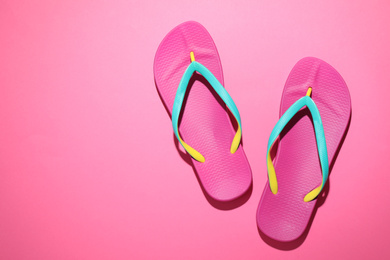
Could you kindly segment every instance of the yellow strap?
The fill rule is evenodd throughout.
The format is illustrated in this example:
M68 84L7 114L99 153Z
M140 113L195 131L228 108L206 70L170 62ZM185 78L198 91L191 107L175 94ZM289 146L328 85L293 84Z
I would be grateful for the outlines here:
M191 62L195 61L194 53L192 51L190 52Z
M267 156L267 163L268 169L269 183L271 190L273 194L277 194L278 190L278 184L276 175L274 166L272 162L271 155L271 151L274 144L273 144L270 149Z
M203 163L205 160L204 156L193 148L183 141L179 133L179 139L181 143L187 152L196 160Z

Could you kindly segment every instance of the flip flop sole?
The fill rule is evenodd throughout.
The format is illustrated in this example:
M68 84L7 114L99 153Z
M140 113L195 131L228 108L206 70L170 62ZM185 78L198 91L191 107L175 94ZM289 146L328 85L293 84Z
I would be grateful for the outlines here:
M279 188L276 196L272 193L267 182L257 212L257 223L260 230L270 238L280 241L292 241L300 237L308 224L317 200L304 202L303 197L313 189L321 184L322 176L321 168L318 156L314 128L308 108L304 108L296 114L281 135L277 153L274 162ZM308 87L312 87L312 99L316 103L322 119L328 151L329 163L331 163L349 122L351 110L351 104L349 92L345 82L337 71L324 61L314 58L304 58L297 63L289 75L283 92L280 110L280 116L296 101L305 95Z
M245 193L251 185L252 179L250 167L241 144L234 154L230 154L230 148L235 132L225 105L205 79L200 75L195 73L192 77L187 92L187 96L183 105L179 130L184 141L190 145L204 156L206 161L202 163L192 159L196 172L206 192L214 199L220 201L228 201L236 199ZM168 33L161 43L156 54L154 64L154 73L157 89L168 111L171 115L177 88L183 74L190 63L190 52L194 52L195 59L209 69L223 85L223 73L218 53L212 38L203 26L196 22L185 22Z

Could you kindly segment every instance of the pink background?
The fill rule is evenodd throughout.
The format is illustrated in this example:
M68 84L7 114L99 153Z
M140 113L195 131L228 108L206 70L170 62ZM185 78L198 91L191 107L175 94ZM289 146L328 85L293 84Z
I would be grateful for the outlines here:
M389 115L390 107L390 3L386 1L247 1L149 1L41 1L36 3L2 0L0 7L0 259L299 259L348 259L389 258L390 209L389 205L390 131ZM288 74L296 62L305 55L324 59L338 70L347 82L351 94L353 111L350 129L330 177L330 190L326 201L318 210L306 239L293 250L280 250L264 242L257 231L255 212L266 181L265 153L268 137L278 117L281 94ZM191 167L181 157L174 143L171 122L158 96L153 79L153 59L159 43L172 27L188 20L197 20L206 27L214 39L222 60L226 87L234 99L242 116L244 147L253 172L253 191L247 202L232 210L221 210L206 199Z

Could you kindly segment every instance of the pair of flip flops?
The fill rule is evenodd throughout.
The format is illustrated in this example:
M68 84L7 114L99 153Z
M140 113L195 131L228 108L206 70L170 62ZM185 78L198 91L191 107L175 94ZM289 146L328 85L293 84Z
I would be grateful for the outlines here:
M266 158L268 174L268 182L264 189L257 212L257 223L260 230L270 238L280 241L291 241L297 239L304 231L312 214L317 198L323 189L328 177L330 163L333 159L349 122L351 107L349 91L343 79L335 69L323 61L315 58L304 58L297 63L288 77L282 96L279 119L271 133L268 144ZM218 201L231 201L243 195L252 184L252 173L241 143L242 126L239 112L231 97L225 89L221 63L215 44L206 29L197 22L186 22L173 29L162 41L155 56L154 67L155 82L160 96L171 116L175 136L186 151L191 155L192 161L201 183L209 196Z

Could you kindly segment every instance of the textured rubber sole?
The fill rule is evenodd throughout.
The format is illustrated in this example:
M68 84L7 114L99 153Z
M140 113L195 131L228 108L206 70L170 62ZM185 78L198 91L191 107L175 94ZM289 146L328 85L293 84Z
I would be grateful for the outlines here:
M257 223L260 230L266 235L275 240L282 241L292 241L300 237L308 224L317 200L307 202L303 201L304 196L314 188L321 184L322 176L317 150L314 128L308 108L303 108L291 121L281 135L277 153L274 162L279 188L278 192L275 196L271 191L267 182L263 192L257 212ZM329 161L331 163L348 124L350 118L351 108L350 94L344 81L340 75L335 69L325 62L316 58L304 58L297 63L288 77L283 93L280 110L280 116L296 101L305 95L308 87L312 87L312 98L315 102L319 110L323 123L327 145Z
M214 199L220 201L231 201L243 195L251 185L252 176L250 167L241 144L234 154L230 154L230 148L235 132L225 105L216 94L212 88L201 75L195 73L190 81L187 93L187 97L183 105L182 113L179 129L183 140L203 155L206 161L202 163L192 159L197 174L206 192ZM154 73L156 85L162 99L171 114L177 88L184 72L190 63L190 52L194 51L195 59L209 69L224 86L222 69L218 53L212 38L203 26L196 22L186 22L181 24L168 33L161 43L155 56L154 67Z

